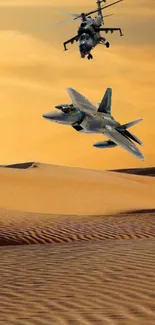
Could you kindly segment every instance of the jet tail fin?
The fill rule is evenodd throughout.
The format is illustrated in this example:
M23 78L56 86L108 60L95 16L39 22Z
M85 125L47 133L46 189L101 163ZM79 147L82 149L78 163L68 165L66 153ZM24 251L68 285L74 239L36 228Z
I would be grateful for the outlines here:
M107 88L107 89L99 106L98 111L98 112L105 113L110 115L111 114L111 110L112 94L112 90L111 88Z
M125 135L132 140L138 143L139 145L143 146L144 145L142 141L136 136L130 132L126 130L125 131Z
M133 126L134 125L135 125L143 120L144 119L140 119L136 120L132 122L127 123L118 127L117 130L125 136L130 139L134 141L143 146L144 145L142 141L136 136L127 130L129 128Z
M130 132L125 129L117 128L117 132L118 131L123 135L129 139L133 140L134 141L140 145L143 146L144 145L142 141L136 136Z

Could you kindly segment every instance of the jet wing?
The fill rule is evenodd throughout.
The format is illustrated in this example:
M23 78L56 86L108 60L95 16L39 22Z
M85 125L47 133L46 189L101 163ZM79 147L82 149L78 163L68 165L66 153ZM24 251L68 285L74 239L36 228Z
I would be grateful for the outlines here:
M72 88L67 88L67 91L71 99L74 106L75 107L87 114L90 115L92 115L97 112L96 108L91 102L78 92Z
M144 156L141 152L136 146L136 145L127 138L124 136L114 128L110 127L112 126L107 126L104 131L104 134L109 138L118 145L123 148L130 153L136 157L141 160L144 160Z
M65 52L67 49L66 45L70 43L72 44L76 41L77 42L79 38L79 36L77 35L72 38L63 43Z

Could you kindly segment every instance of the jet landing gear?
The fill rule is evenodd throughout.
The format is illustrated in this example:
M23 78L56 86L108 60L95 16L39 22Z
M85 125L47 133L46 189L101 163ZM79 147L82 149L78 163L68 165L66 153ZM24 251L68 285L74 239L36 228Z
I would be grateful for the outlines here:
M93 59L93 57L91 53L89 53L88 57L87 55L88 60Z

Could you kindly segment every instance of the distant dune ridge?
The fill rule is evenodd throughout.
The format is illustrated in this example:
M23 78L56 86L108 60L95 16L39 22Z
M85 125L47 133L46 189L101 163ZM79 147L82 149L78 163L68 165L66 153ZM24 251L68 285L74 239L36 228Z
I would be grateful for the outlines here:
M155 167L149 167L145 168L141 168L121 169L110 170L114 172L115 172L131 174L140 175L149 176L154 177L155 175ZM39 166L39 163L33 162L23 162L25 163L20 163L5 165L1 165L0 167L11 168L19 169L23 169L34 168Z
M33 168L38 167L38 164L34 162L23 162L25 163L20 163L5 165L1 165L0 167L8 168L23 169Z
M140 168L126 169L110 170L112 171L120 173L124 173L131 174L140 175L144 176L155 177L155 167L150 167L146 168Z

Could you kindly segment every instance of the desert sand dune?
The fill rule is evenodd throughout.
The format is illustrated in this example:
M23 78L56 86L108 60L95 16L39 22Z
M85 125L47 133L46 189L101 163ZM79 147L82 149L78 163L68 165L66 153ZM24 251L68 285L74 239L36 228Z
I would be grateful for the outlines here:
M98 171L47 165L36 163L25 163L0 167L0 271L1 286L0 297L0 325L122 325L155 325L155 320L155 208L155 178L105 171Z
M27 163L24 163L25 169L21 168L21 163L19 168L10 168L0 167L0 208L27 212L75 215L105 215L112 213L138 209L150 209L155 207L155 179L148 177L144 177L119 173L104 171L99 171L50 165L33 163L27 168Z

